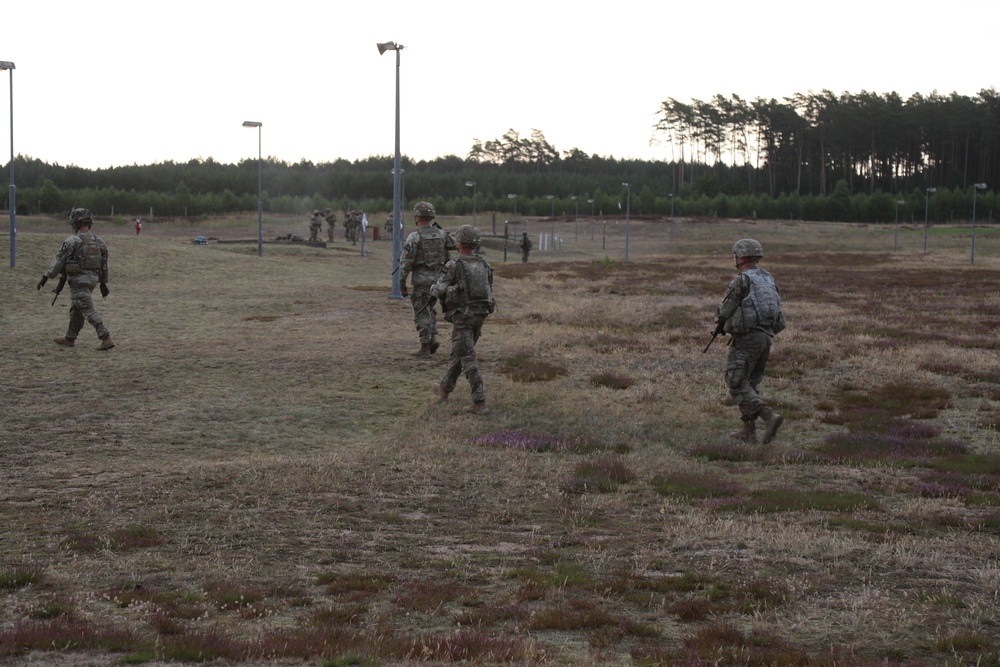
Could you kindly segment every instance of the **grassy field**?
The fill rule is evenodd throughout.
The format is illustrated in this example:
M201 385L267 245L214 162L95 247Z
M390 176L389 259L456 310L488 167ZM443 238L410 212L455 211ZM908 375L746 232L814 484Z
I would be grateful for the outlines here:
M448 344L428 361L409 356L418 346L409 302L389 299L390 242L368 242L366 258L341 238L324 248L268 242L258 258L256 243L190 243L197 234L224 240L256 239L256 215L197 222L147 222L139 238L128 223L97 222L111 252L111 296L98 304L118 346L104 354L89 324L72 350L51 343L65 332L69 299L34 287L69 229L63 221L18 217L16 269L8 267L9 239L0 235L2 417L0 431L0 665L70 665L198 663L295 665L515 664L520 665L1000 665L1000 340L1000 228L977 226L974 265L969 229L932 227L925 255L922 228L767 221L630 220L627 263L624 220L588 221L529 221L536 248L527 265L498 238L486 238L485 254L495 268L498 311L487 320L479 349L491 414L467 415L468 386L463 377L448 403L437 403L431 389L446 368ZM789 328L777 338L762 393L787 420L770 446L734 446L727 436L740 425L721 381L725 338L704 354L718 301L734 272L730 247L744 235L761 240L782 293ZM267 219L264 237L308 232L306 219ZM539 251L539 238L553 226L563 241L555 251ZM443 219L446 230L469 220Z

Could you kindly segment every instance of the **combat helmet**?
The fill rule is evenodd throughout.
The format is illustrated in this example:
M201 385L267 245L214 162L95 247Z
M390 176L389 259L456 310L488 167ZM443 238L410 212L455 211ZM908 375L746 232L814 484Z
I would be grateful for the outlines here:
M414 207L414 217L431 218L436 217L436 211L432 203L423 201L417 203Z
M88 209L80 208L74 208L70 210L68 215L69 221L74 230L78 230L83 224L93 224L92 214Z
M456 232L454 237L457 244L460 244L469 248L473 248L479 245L480 241L480 234L474 226L466 224L460 226Z
M737 257L749 257L762 258L764 255L763 249L760 243L754 239L750 238L737 240L733 247L733 254Z

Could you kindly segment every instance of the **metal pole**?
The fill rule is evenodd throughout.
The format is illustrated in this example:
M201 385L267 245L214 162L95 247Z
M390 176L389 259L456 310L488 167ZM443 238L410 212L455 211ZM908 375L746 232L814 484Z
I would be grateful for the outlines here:
M894 238L894 252L896 252L898 247L898 234L899 220L898 215L899 201L896 201L895 212Z
M630 199L631 187L630 183L623 183L627 188L626 224L625 252L624 261L628 262L629 256L629 232L630 210Z
M674 196L672 192L669 196L670 200L671 209L670 210L670 217L669 240L672 245L674 234Z
M973 189L974 197L973 201L972 216L971 245L970 260L970 264L974 263L975 243L975 233L976 211L976 206L977 192L979 188L979 184L974 184Z
M397 232L393 234L392 281L390 298L396 300L402 300L400 286L399 273L402 250L402 235L403 231L401 215L401 182L400 159L400 51L403 47L397 44L395 48L396 56L395 120L394 182L393 189L393 210L394 226Z
M9 167L10 173L9 193L10 219L9 227L10 249L10 267L14 269L16 262L16 192L14 170L14 156L13 89L12 80L14 65L13 61L3 63L5 68L9 69L10 89L10 163Z
M262 160L262 125L258 125L258 199L257 203L258 215L258 256L262 257Z
M928 228L929 194L936 192L936 188L925 188L925 210L924 233L924 246L923 251L925 255L927 252Z

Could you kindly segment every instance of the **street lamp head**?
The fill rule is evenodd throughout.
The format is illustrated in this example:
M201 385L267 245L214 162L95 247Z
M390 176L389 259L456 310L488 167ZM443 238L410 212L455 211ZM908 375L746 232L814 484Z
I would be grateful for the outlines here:
M925 189L927 193L935 193L937 189L932 187L929 187Z
M588 198L587 203L594 203L594 199L589 199Z
M474 181L468 180L470 181L466 181L465 184L468 187L472 187L476 186L476 182Z
M377 43L377 47L381 56L384 52L389 50L398 51L404 49L403 45L398 45L394 42L390 41L389 42Z
M516 199L518 195L516 194L509 194L506 196L510 199Z
M622 186L626 187L630 187L630 183L624 182L622 182Z
M987 188L987 184L985 183L977 183L973 186L977 189L985 189Z
M0 71L11 70L15 69L15 63L8 61L0 61Z
M243 127L254 128L263 126L261 122L253 121L245 121L242 123Z
M904 205L905 203L905 201L903 200L896 200L896 204L899 205Z
M546 198L549 199L553 199L556 197L553 195L546 195Z

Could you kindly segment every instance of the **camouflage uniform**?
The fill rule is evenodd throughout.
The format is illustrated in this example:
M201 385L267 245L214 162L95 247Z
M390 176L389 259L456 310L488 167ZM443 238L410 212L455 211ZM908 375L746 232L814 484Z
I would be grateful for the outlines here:
M358 239L358 233L361 223L361 212L354 210L352 210L346 215L344 224L345 230L345 239L353 243L351 244L356 244Z
M310 232L309 241L318 241L318 235L322 227L322 220L320 210L314 210L311 217L309 226Z
M752 239L744 239L734 244L734 251L741 273L731 280L724 297L716 312L716 333L732 335L726 362L725 379L729 392L739 409L744 431L732 434L734 438L747 442L756 442L755 422L758 417L764 419L766 427L764 442L770 442L784 418L774 412L759 395L758 388L764 374L773 336L785 328L779 292L771 274L756 265L764 254L760 244Z
M387 240L393 240L393 216L389 215L387 218L384 225L384 229L386 233Z
M92 224L92 215L85 209L71 209L69 216L75 233L67 237L37 286L39 290L48 279L64 273L70 288L71 303L69 325L65 337L55 339L56 344L73 347L85 321L93 325L99 338L102 342L98 350L109 350L115 346L101 315L94 305L92 291L99 285L103 297L108 295L108 251L103 239L90 232L89 228ZM84 225L89 229L79 232Z
M522 262L527 262L528 260L529 254L532 248L532 243L528 236L526 232L524 232L521 239L518 243L518 247L520 247L522 252Z
M445 400L455 388L459 375L464 373L469 383L473 402L472 413L483 414L487 412L485 387L478 363L475 346L480 338L484 321L495 308L492 292L493 271L484 258L472 253L478 247L479 233L470 225L464 225L456 232L456 241L459 246L460 256L447 262L431 291L431 295L441 300L445 318L452 323L450 363L441 381L434 389L440 400Z
M419 202L414 209L417 220L417 229L406 237L401 255L399 280L403 295L407 296L406 285L407 279L412 275L412 290L410 297L414 312L414 322L419 335L421 347L416 356L428 356L437 350L435 299L429 294L442 268L449 260L449 252L456 249L455 241L450 235L430 222L435 215L433 206L425 202Z
M328 240L332 242L335 240L334 235L334 230L337 219L336 213L330 208L327 208L325 212L325 219L327 223Z

